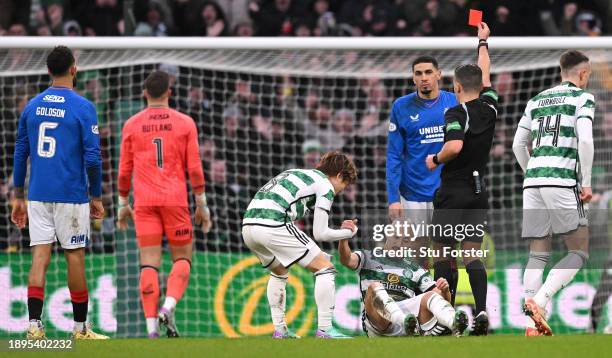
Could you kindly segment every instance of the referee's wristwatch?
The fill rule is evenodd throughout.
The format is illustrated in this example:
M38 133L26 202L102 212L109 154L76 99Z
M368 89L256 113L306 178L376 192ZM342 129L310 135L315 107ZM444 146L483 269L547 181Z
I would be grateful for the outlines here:
M438 155L436 154L435 154L432 159L433 163L437 165L440 165L441 164L438 159Z

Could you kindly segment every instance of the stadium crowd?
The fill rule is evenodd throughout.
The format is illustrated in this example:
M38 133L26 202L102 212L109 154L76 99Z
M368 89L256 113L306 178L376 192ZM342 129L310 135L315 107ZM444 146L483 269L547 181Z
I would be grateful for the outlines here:
M33 35L44 36L117 36L126 34L126 29L133 27L133 34L140 36L462 36L470 34L465 22L469 8L484 10L484 20L494 28L496 36L533 36L537 35L594 36L610 34L612 30L608 25L611 10L610 2L605 0L546 0L524 1L498 0L279 0L134 0L132 12L134 20L133 26L126 26L122 0L0 0L0 35L21 36Z

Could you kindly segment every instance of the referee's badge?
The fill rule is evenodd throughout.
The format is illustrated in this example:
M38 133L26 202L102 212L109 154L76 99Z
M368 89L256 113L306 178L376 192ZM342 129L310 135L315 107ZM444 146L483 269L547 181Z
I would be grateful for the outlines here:
M389 127L389 132L394 132L397 128L396 124L392 122L390 122Z

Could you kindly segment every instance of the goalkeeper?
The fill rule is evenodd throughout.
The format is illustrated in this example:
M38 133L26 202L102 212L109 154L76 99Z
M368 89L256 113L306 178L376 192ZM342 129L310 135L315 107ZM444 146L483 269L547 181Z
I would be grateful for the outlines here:
M356 181L357 171L353 162L344 154L335 151L324 154L316 169L300 169L286 170L272 179L257 192L244 214L242 233L245 244L260 260L263 267L271 271L267 289L267 295L271 311L272 321L275 328L273 338L300 338L288 330L285 319L286 285L288 277L288 268L296 263L314 273L315 279L314 293L318 311L318 327L316 338L347 338L332 327L333 310L335 303L335 277L336 271L327 254L321 251L317 244L293 224L294 221L302 219L308 211L314 210L313 235L316 241L333 241L352 238L358 230L351 220L345 220L340 230L328 228L328 215L331 208L334 196Z
M123 126L118 180L119 198L118 223L120 229L126 230L128 217L134 220L140 256L140 292L149 338L159 338L159 322L167 327L167 337L179 337L174 317L176 305L183 295L188 285L190 274L192 251L192 226L188 204L185 173L189 172L189 177L196 201L195 222L201 224L205 234L211 227L210 212L206 204L202 165L200 160L197 130L193 119L168 107L171 93L169 75L162 71L154 71L145 79L144 94L147 100L147 108L131 117ZM161 263L161 244L164 233L168 241L173 264L167 281L166 298L158 312L159 290L158 274ZM134 179L135 211L130 207L128 199L133 173Z
M428 271L413 261L406 258L379 258L369 250L351 252L348 240L340 240L339 246L340 263L359 274L364 309L362 315L363 329L369 337L384 336L412 336L416 334L434 336L447 334L449 330L456 336L462 335L468 324L467 315L461 310L456 311L450 303L451 296L448 283L443 277L434 282ZM388 238L382 250L398 250L407 245L398 240Z

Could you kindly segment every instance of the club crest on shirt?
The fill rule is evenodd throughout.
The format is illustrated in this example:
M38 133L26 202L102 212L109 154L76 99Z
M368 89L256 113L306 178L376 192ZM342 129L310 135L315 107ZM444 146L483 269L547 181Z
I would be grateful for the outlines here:
M418 121L419 119L419 115L418 113L414 116L410 115L411 121L414 122Z
M99 134L99 132L98 125L92 125L91 129L93 134Z
M391 122L390 121L389 128L389 132L394 132L397 128L396 124Z

